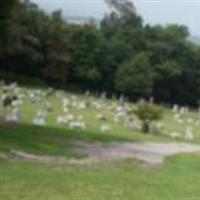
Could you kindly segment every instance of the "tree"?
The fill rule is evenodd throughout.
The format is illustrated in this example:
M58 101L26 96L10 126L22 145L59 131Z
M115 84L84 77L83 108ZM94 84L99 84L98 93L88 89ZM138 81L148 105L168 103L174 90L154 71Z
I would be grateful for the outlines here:
M11 29L11 34L6 51L7 51L7 64L5 69L16 73L29 75L32 76L39 76L41 71L38 70L38 60L41 60L41 55L39 51L39 46L40 44L38 39L34 33L33 29L39 28L34 26L35 23L32 21L37 21L35 18L39 11L38 7L34 4L27 0L25 1L21 1L16 4L13 15L13 25Z
M115 1L109 0L105 1L114 9L110 14L105 16L101 23L101 30L106 40L107 45L105 51L107 52L104 58L104 62L106 67L106 72L104 77L104 82L106 82L106 87L110 90L115 90L114 83L115 75L117 71L119 66L123 63L131 59L136 54L144 49L145 43L143 28L142 18L136 14L136 10L134 4L130 1L126 0L122 1Z
M116 89L130 96L137 98L142 97L146 97L150 96L152 92L153 86L154 75L152 69L147 53L138 53L134 58L129 61L122 64L117 71L115 83L116 85Z
M17 0L8 0L4 1L0 1L0 64L2 67L6 65L6 58L8 43L9 40L11 35L11 28L13 25L13 21L12 19L13 15L13 11L15 6L17 2Z
M13 15L13 22L12 31L6 51L6 57L7 63L4 59L4 64L3 66L4 70L20 74L24 74L30 76L34 76L45 79L49 81L53 81L58 82L63 84L67 78L67 74L69 59L69 46L67 34L67 24L62 18L61 11L54 11L51 15L47 15L44 11L40 10L36 4L32 3L28 0L24 1L21 1L16 4Z
M200 46L189 43L186 43L185 48L182 48L181 56L178 58L182 65L182 73L180 77L176 79L172 92L174 97L173 100L174 102L178 102L183 105L187 104L190 105L195 106L199 106L200 94Z
M119 14L128 15L135 14L136 10L136 9L132 2L128 0L105 0L106 3L116 10Z
M177 80L179 80L183 72L183 67L184 63L180 59L182 55L185 48L187 49L186 44L187 37L188 35L188 31L186 27L177 25L170 25L165 27L159 26L152 26L154 27L146 26L145 31L147 46L147 50L151 52L151 56L150 58L155 74L156 74L154 82L153 95L157 101L162 102L175 103L177 99L176 92L174 90L175 85L180 84Z
M97 89L101 88L101 82L103 82L104 75L102 73L104 66L104 62L103 62L105 54L105 42L103 37L99 30L98 30L94 25L90 24L89 25L81 26L73 26L71 29L71 33L70 42L71 40L73 44L72 47L72 59L71 63L70 72L71 76L70 79L73 83L77 83L80 84L84 83L84 86L90 88Z
M8 0L4 1L0 1L0 31L1 29L0 34L0 39L1 45L4 40L4 42L8 39L9 31L10 33L9 29L10 25L11 27L12 15L13 9L15 5L17 2L17 0Z
M40 28L40 33L39 31L38 36L40 40L41 47L41 51L43 56L44 74L47 79L53 80L63 84L67 81L67 77L68 65L70 60L69 55L68 53L70 49L69 42L67 35L68 31L67 30L67 26L66 22L62 19L61 12L59 11L54 11L50 17L45 17Z
M62 13L58 11L48 14L29 0L1 0L0 5L0 61L1 71L14 73L42 79L55 86L63 86L74 85L80 89L105 90L109 92L123 92L132 97L137 98L142 96L146 97L153 95L155 100L159 102L198 105L200 98L200 47L188 41L189 32L187 27L175 24L164 26L160 26L144 25L142 19L138 14L134 5L131 0L106 0L112 9L111 13L105 15L99 26L92 22L84 25L78 25L70 24L63 18Z

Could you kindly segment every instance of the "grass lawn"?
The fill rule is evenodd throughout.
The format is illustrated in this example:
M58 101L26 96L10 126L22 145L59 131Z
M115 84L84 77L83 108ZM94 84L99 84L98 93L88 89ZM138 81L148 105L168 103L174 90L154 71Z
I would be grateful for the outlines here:
M136 130L131 130L125 127L125 121L116 122L115 117L117 104L116 100L107 100L109 99L103 101L104 108L99 110L92 106L86 109L82 110L75 107L71 107L69 113L63 113L62 100L65 98L70 99L74 96L76 97L75 102L95 101L99 103L103 102L98 98L92 97L92 99L84 95L75 94L61 91L56 91L50 96L41 101L33 103L28 99L27 94L32 88L20 87L20 93L26 96L23 100L23 105L19 107L20 111L20 120L21 126L17 126L23 131L21 132L26 132L26 130L22 130L28 128L30 133L34 134L34 132L44 132L41 130L45 130L45 132L52 132L57 133L59 132L66 133L66 137L72 137L78 139L103 140L105 141L118 139L127 140L135 140L139 141L144 140L148 141L151 140L156 141L163 140L173 140L169 137L161 136L150 136L143 134ZM189 125L192 129L195 138L192 142L196 143L200 143L200 136L199 129L200 127L195 125L195 121L197 121L198 117L197 113L193 112L189 112L185 115L184 115L182 124L177 123L177 122L174 118L174 113L169 109L165 109L164 118L157 122L162 124L162 128L168 132L178 132L181 134L183 134ZM86 127L85 135L80 131L75 131L70 130L67 126L61 125L56 122L57 117L60 116L66 115L71 114L76 118L82 116L84 120ZM43 128L39 129L33 126L32 123L33 119L36 115L37 111L44 110L46 101L50 104L53 112L49 113L47 117L47 125ZM103 133L100 132L100 126L103 124L108 124L110 127L110 131ZM100 114L106 117L105 121L98 120L97 117ZM134 104L131 103L127 105L130 107L134 107ZM46 91L46 88L38 88L42 91ZM4 112L0 105L0 114ZM193 123L189 122L189 119L193 121ZM13 129L13 126L10 126L11 130ZM1 86L0 88L0 96L1 94ZM74 101L71 99L71 103ZM183 137L181 140L184 141ZM17 127L16 131L19 129Z
M31 163L17 162L5 163L1 163L0 170L0 178L1 182L0 189L1 199L39 199L53 199L57 200L62 199L127 199L133 199L137 200L142 199L189 199L194 198L199 199L200 197L199 187L200 183L200 175L199 171L200 165L200 155L179 155L166 160L165 164L156 168L143 168L135 161L128 160L124 162L105 163L91 166L56 166L42 165Z
M123 142L128 141L136 142L143 141L170 141L169 138L162 136L157 137L152 135L145 135L134 132L129 135L121 135L108 133L90 132L78 130L52 128L50 127L39 127L31 125L4 124L0 124L0 151L8 151L13 149L27 152L40 154L59 155L63 155L70 156L70 142L74 140L82 140L92 142L102 142L107 143L115 141L119 141Z

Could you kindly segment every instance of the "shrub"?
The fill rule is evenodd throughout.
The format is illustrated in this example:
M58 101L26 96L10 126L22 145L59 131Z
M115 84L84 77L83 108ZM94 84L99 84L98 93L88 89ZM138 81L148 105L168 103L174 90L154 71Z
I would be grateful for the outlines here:
M137 108L134 112L138 118L142 121L142 130L144 133L148 133L149 131L149 126L152 121L155 121L161 119L163 115L163 110L160 106L156 106L155 104L148 103L144 103L142 104L138 104Z
M45 87L48 85L43 81L38 78L30 77L29 77L25 75L17 74L6 72L0 71L0 82L1 80L5 81L16 82L21 85L38 87Z

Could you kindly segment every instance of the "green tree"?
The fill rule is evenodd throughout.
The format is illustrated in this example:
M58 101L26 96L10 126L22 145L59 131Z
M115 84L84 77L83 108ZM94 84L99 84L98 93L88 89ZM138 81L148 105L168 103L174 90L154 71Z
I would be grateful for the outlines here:
M124 15L128 15L135 14L136 10L135 6L134 5L131 1L127 0L105 0L105 1L109 6L113 8L120 14Z
M124 0L126 1L113 1L111 0L106 2L114 9L110 14L105 16L101 23L101 30L106 40L107 46L105 50L107 52L104 59L105 64L107 69L106 68L107 73L104 74L106 84L109 90L114 90L114 83L115 75L117 71L119 66L123 63L131 59L135 55L139 52L143 50L145 46L145 42L143 28L142 18L136 14L136 10L134 4L130 1Z
M62 16L60 11L54 11L50 17L44 17L46 18L42 21L42 25L40 26L40 30L38 34L41 46L41 52L43 56L43 60L44 70L43 70L45 77L46 77L51 80L54 80L63 84L67 81L67 74L70 57L68 53L70 50L69 40L67 35L68 33L67 26L66 22L62 19Z
M186 45L187 41L188 31L186 27L177 25L170 25L165 27L159 26L152 26L154 27L146 26L145 28L146 42L147 46L147 50L151 52L151 63L153 67L154 71L156 75L154 83L153 95L157 101L167 102L170 103L174 103L177 101L177 97L176 92L174 92L175 85L182 84L176 80L180 80L181 75L182 77L184 63L180 60L183 55L184 49L187 49Z
M120 91L133 97L147 97L151 95L153 87L154 74L150 63L148 55L145 53L139 53L139 54L129 61L122 64L117 71L115 85L116 83L116 89Z
M67 74L69 59L69 44L67 34L67 24L62 18L61 11L56 11L49 15L44 12L45 11L40 10L36 4L32 3L28 0L17 3L15 7L13 16L13 20L12 33L6 50L7 54L6 57L7 63L4 67L4 70L8 71L8 70L14 73L23 74L30 76L34 76L45 79L52 82L64 83L67 78Z
M17 0L7 0L5 1L0 1L0 31L1 29L0 34L0 42L5 42L8 38L9 33L10 31L9 29L11 25L12 21L12 16L14 7L17 2Z
M72 42L72 58L70 70L71 77L71 81L80 84L84 83L84 86L87 87L95 89L101 88L101 80L103 83L103 76L104 62L103 62L105 54L105 42L103 37L101 33L94 25L90 24L82 26L72 26L71 31L71 37L70 41Z

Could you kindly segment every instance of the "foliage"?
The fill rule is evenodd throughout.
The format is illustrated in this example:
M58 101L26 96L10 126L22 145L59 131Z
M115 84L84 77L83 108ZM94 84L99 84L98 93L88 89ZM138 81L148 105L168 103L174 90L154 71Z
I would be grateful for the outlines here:
M9 29L11 24L12 18L12 12L15 5L17 1L15 0L7 0L5 1L0 1L0 31L1 29L0 36L0 42L1 46L3 44L5 45L4 41L5 42L7 41L10 29Z
M138 104L137 108L135 112L135 113L141 120L145 120L150 121L161 119L163 114L163 109L160 107L156 105L149 103L146 103L142 104Z
M91 24L92 25L86 25L83 27L72 27L72 29L70 33L70 41L73 41L71 57L70 68L69 67L70 73L70 78L69 76L70 81L75 83L79 82L83 82L85 83L85 87L90 88L94 88L101 82L103 77L102 78L103 63L102 58L104 58L105 54L104 48L105 44L104 38L103 38L102 34L98 31L96 27Z
M136 55L133 59L127 62L122 64L119 68L116 74L116 88L120 91L131 96L132 96L136 97L141 96L145 97L150 95L152 91L153 83L153 79L154 77L150 62L148 57L146 53L141 53L137 55Z
M193 44L188 41L189 31L186 26L174 24L163 26L143 25L143 19L139 15L134 5L131 1L127 0L119 1L107 0L107 2L113 10L102 19L99 26L92 23L77 25L69 23L62 15L59 10L48 14L42 10L35 4L27 0L7 0L0 3L0 59L1 71L8 71L14 74L24 75L41 79L54 86L67 88L70 84L81 89L89 88L90 90L99 91L105 90L111 93L120 93L122 92L130 97L138 98L154 96L155 100L159 102L174 104L175 103L181 104L198 105L200 97L200 46Z
M140 103L142 104L138 104L137 108L134 112L138 117L138 118L142 120L143 124L143 126L142 128L143 132L148 133L149 128L149 124L153 121L157 120L162 119L163 115L163 108L160 107L151 103Z
M0 72L0 80L8 80L10 82L16 82L20 85L24 85L28 87L42 87L40 88L45 87L47 87L47 84L43 81L42 80L37 78L33 78L23 75L19 75L15 76L17 75L12 73L6 72Z

